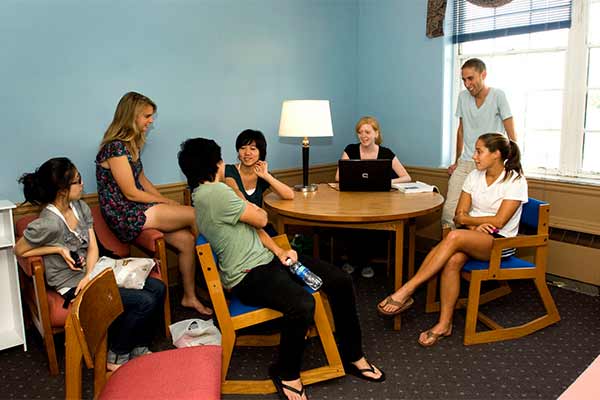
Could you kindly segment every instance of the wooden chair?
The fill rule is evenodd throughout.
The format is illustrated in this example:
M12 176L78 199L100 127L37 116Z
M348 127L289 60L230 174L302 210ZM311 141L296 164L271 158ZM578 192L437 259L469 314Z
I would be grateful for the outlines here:
M521 229L536 232L509 238L494 239L490 261L469 260L462 269L462 277L470 281L468 297L458 300L456 308L467 308L465 325L464 344L468 345L520 338L555 323L561 320L558 311L546 283L549 219L550 206L536 199L530 198L523 208L520 223ZM479 311L479 306L512 292L506 281L515 279L532 279L539 294L545 309L545 314L529 322L513 327L503 327L489 317ZM501 260L501 250L508 248L535 248L533 263L513 256ZM428 283L426 312L439 311L439 302L435 301L437 282L437 276ZM499 281L500 287L481 294L481 284L485 281ZM477 332L476 327L478 319L491 330Z
M62 306L64 301L61 295L46 285L45 276L45 265L42 257L36 256L32 257L17 257L20 268L20 278L22 294L22 298L28 308L33 323L39 332L43 339L48 358L50 375L58 375L59 369L54 339L54 335L63 332L66 319L69 311ZM118 241L112 233L102 218L98 207L93 207L92 212L96 234L103 245L120 257L125 257L129 255L129 246ZM167 260L164 251L164 240L161 232L154 230L145 230L140 236L144 236L140 242L149 246L149 242L154 242L154 246L158 260ZM16 237L20 238L29 223L36 219L39 215L28 215L18 220L15 225ZM168 286L166 262L152 272L151 276L162 280ZM171 320L168 290L165 297L165 324L167 337L170 337L169 325Z
M281 317L282 313L271 309L251 307L244 305L237 298L233 297L227 302L221 283L216 260L209 245L201 234L197 243L196 249L208 287L212 302L222 335L223 358L221 375L222 379L221 385L223 394L260 394L275 393L276 389L271 380L227 380L227 374L234 346L276 346L279 342L279 335L250 335L240 336L237 331L244 328ZM315 300L315 327L323 347L327 362L324 366L300 372L303 384L310 384L331 379L345 375L341 359L337 347L322 296L319 292L314 292L313 296ZM289 250L290 246L286 235L280 235L272 238L281 247Z
M158 268L159 276L153 275L155 277L162 280L167 288L165 293L164 308L164 321L165 337L170 338L171 315L168 274L168 267L166 249L166 245L163 233L156 229L144 229L138 237L133 241L132 245L158 261ZM130 244L121 242L111 230L104 219L101 212L100 207L97 205L91 208L97 240L108 250L115 254L119 258L125 258L130 256L131 252L131 246Z
M48 358L50 375L59 375L59 370L54 339L55 334L63 332L68 311L62 307L64 300L61 295L46 285L45 276L45 268L42 256L32 257L17 257L20 268L20 278L22 298L30 312L31 319L43 339ZM23 236L23 232L29 223L37 218L37 214L20 218L15 225L17 239Z
M131 360L123 365L114 373L107 372L107 332L110 325L123 311L121 299L112 270L107 269L94 278L79 294L73 303L65 325L66 337L66 362L65 385L66 399L82 399L82 359L88 368L94 368L94 398L151 399L177 398L182 399L220 399L220 370L221 346L200 346L154 353Z

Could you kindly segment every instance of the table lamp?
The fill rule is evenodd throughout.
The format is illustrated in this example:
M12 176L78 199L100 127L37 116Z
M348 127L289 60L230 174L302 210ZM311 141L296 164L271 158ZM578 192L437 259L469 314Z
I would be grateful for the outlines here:
M283 102L279 130L279 137L303 137L302 145L303 177L303 183L294 187L295 190L305 192L312 192L317 190L317 184L308 184L309 144L309 137L324 137L333 136L332 125L329 100L288 100Z

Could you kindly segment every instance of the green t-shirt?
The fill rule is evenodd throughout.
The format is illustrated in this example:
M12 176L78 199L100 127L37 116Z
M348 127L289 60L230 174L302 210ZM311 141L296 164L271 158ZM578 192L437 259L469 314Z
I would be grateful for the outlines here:
M201 184L192 192L193 202L196 212L196 222L199 232L206 237L217 257L220 264L220 272L222 284L226 288L231 288L240 282L244 277L247 271L270 262L274 256L272 252L263 246L258 235L256 228L238 220L246 208L246 203L236 195L230 187L222 183Z

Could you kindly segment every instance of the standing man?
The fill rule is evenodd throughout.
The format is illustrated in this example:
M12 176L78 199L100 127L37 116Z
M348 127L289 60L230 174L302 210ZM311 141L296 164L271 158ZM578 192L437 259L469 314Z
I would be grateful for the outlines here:
M456 151L456 162L449 166L447 171L450 176L447 194L442 216L442 228L455 228L453 220L457 204L465 179L470 172L475 169L475 164L472 159L475 142L481 134L497 132L506 133L511 140L516 141L516 135L514 129L514 123L509 105L504 92L499 89L486 86L485 81L487 73L485 63L479 59L473 58L466 61L461 68L462 80L466 89L459 94L457 105L456 115L459 119L459 125L457 130Z

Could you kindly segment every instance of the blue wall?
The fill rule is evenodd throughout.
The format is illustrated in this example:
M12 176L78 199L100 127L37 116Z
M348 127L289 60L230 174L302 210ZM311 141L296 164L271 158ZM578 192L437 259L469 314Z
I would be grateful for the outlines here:
M442 150L445 131L443 114L444 80L444 42L442 38L430 39L426 37L426 22L427 0L363 0L359 2L358 95L358 114L376 116L380 122L385 145L391 148L404 165L437 167L441 165L447 165L449 154Z
M311 164L335 162L346 144L355 141L354 124L361 115L370 114L380 119L385 142L406 165L445 166L449 156L448 134L443 113L449 113L444 84L445 41L425 37L426 0L149 0L141 2L137 0L1 0L0 5L0 81L0 113L2 145L0 149L0 197L22 202L22 192L15 179L51 157L66 155L81 169L87 192L96 192L93 158L120 96L131 89L142 92L158 103L158 115L142 156L146 173L155 184L183 181L175 160L179 143L190 136L214 137L222 146L225 162L235 162L234 138L246 127L265 131L269 144L268 160L272 170L301 166L300 140L277 138L281 102L286 99L330 99L335 137L311 140Z
M264 130L269 143L270 168L288 168L301 166L300 140L278 139L277 132L282 101L286 99L331 99L334 138L311 140L311 163L327 163L336 159L347 142L351 140L356 107L357 2L348 0L87 0L1 0L0 5L0 46L2 50L0 66L0 114L2 138L0 149L0 197L22 202L22 192L15 179L21 174L32 170L48 158L63 155L70 157L81 170L87 192L96 192L93 160L103 133L111 119L118 99L129 90L143 92L158 104L158 116L142 156L146 173L155 184L183 181L175 161L179 143L188 137L201 136L213 137L222 145L225 161L235 162L234 140L240 131L249 127Z

